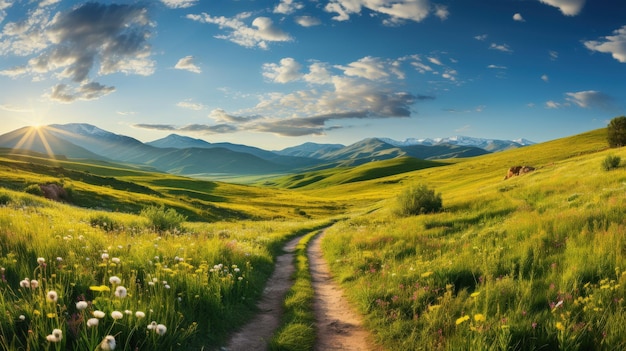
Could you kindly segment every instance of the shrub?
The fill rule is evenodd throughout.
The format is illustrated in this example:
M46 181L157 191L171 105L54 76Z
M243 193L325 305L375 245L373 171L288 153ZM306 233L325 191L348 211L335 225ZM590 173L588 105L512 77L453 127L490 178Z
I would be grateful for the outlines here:
M407 216L438 212L442 210L442 203L441 194L437 193L423 184L415 186L411 186L400 194L397 199L398 203L398 214L402 216Z
M108 216L103 214L97 214L90 217L90 225L94 227L98 227L108 232L114 231L122 229L122 225L121 225Z
M607 140L610 147L620 147L626 145L626 116L620 116L612 119L607 127Z
M618 167L622 159L618 156L613 155L609 155L603 160L602 167L605 171L609 171Z
M32 184L30 185L29 185L23 190L27 193L38 196L43 196L44 194L39 184Z
M170 208L166 210L164 206L150 206L141 210L141 216L148 218L148 219L155 230L159 231L163 231L175 229L179 227L188 217L178 213L175 209Z

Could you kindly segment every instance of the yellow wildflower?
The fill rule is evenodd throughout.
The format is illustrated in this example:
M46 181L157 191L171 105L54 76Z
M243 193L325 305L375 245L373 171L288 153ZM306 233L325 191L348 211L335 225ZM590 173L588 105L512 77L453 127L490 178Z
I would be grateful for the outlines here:
M90 286L89 288L90 290L99 292L110 291L110 288L108 286L104 285L99 285L101 286Z
M565 330L565 326L560 322L556 322L556 329L560 331L564 331Z
M477 322L482 322L486 321L486 317L482 314L479 313L474 315L474 320Z
M480 295L480 292L474 292L469 296L473 298L474 298Z
M427 271L429 272L422 273L421 276L422 278L426 278L432 275L434 273L431 271Z
M471 318L467 315L465 315L457 319L456 320L456 325L458 325L470 319Z

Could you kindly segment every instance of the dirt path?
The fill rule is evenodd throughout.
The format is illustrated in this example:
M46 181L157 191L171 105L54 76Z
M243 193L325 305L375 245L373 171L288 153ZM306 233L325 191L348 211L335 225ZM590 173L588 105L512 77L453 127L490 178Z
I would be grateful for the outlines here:
M279 325L282 314L284 297L293 284L292 276L295 271L293 263L295 247L302 237L297 237L286 244L283 249L286 253L277 257L274 271L270 277L263 292L263 296L257 305L260 312L247 324L240 330L232 336L227 346L220 349L226 351L260 351L267 350L267 343Z
M371 341L371 335L363 329L360 317L352 310L338 285L331 278L328 265L322 256L321 247L321 239L325 233L323 232L313 239L309 244L307 251L312 279L313 288L315 292L314 307L317 324L317 335L315 349L317 351L339 350L346 351L355 351L378 350Z
M360 318L349 306L340 288L331 278L328 266L322 256L320 242L325 232L320 232L309 244L307 250L314 292L314 307L316 319L316 340L315 351L330 351L334 350L349 351L374 351L379 349L372 346L371 337L362 327ZM240 330L232 336L227 346L220 349L224 351L263 351L268 349L267 342L279 326L283 310L282 303L287 292L293 284L292 276L295 271L294 262L294 255L295 247L302 237L298 237L287 243L284 248L285 253L277 257L275 269L268 281L262 297L258 305L260 312L247 324Z

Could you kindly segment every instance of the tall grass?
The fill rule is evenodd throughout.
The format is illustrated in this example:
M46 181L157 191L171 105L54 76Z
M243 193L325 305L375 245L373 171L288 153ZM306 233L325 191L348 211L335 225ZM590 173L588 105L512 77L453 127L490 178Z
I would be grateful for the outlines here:
M0 191L4 204L0 209L0 308L4 314L0 321L0 350L94 350L104 341L109 347L113 341L118 349L148 350L199 349L218 345L235 328L253 313L255 304L272 269L277 247L290 237L321 225L317 222L292 222L182 223L182 234L176 235L154 230L150 220L136 215L86 210L55 203L22 193Z
M482 181L478 192L473 182L463 185L451 182L440 187L445 205L442 213L398 218L391 209L392 199L380 210L337 225L330 229L322 244L335 275L339 278L350 297L367 317L367 323L381 343L389 349L436 350L617 350L626 348L626 313L624 297L626 293L626 192L626 174L605 172L598 167L606 152L572 158L530 174L505 181L492 177L492 185Z

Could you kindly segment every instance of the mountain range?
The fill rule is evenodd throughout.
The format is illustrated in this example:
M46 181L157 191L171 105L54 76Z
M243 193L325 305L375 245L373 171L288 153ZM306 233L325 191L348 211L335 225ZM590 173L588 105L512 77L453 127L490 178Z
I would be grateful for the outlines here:
M145 143L128 136L112 133L89 124L73 123L64 125L56 124L39 127L24 127L0 136L0 147L27 150L75 159L89 159L147 166L163 172L186 175L249 175L287 173L344 166L352 166L374 161L407 156L427 160L477 156L532 144L526 140L512 141L463 137L432 139L408 139L401 142L386 138L369 138L350 145L308 143L276 151L271 151L244 145L228 143L212 143L199 139L173 134L161 139Z

